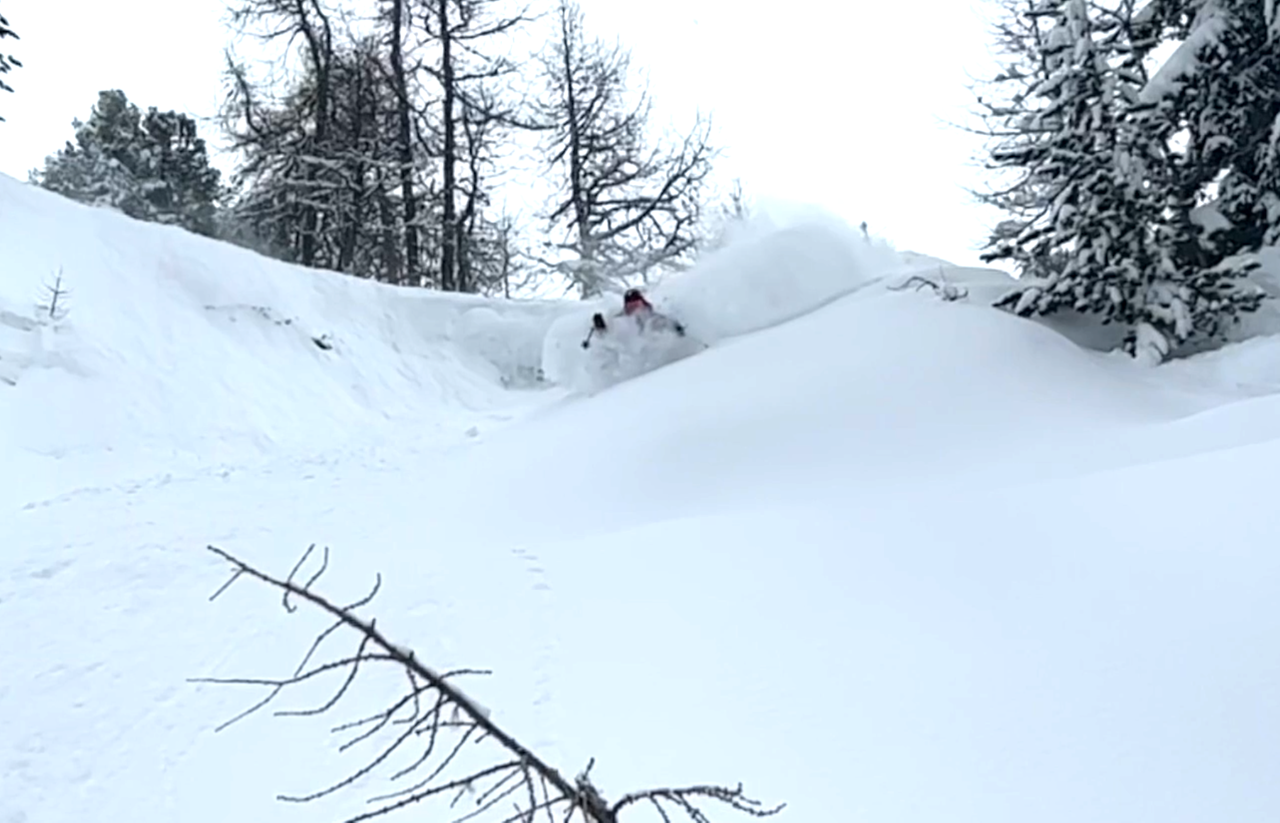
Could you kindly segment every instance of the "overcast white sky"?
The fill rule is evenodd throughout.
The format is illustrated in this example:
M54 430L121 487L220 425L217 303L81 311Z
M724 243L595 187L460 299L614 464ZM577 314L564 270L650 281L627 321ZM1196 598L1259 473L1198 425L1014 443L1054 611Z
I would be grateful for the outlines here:
M964 187L975 184L974 139L942 122L962 119L971 102L968 77L987 74L990 63L982 0L875 0L853 3L825 0L791 0L782 4L746 4L729 0L581 0L590 25L604 36L618 35L650 77L654 99L664 114L680 119L699 107L714 114L719 142L727 148L721 172L741 177L749 193L822 205L856 224L865 219L873 230L898 246L965 264L977 264L976 250L994 214L973 204ZM26 65L8 76L17 93L0 96L0 172L22 179L71 136L71 119L86 117L100 89L121 88L138 105L213 115L220 93L221 51L229 38L222 25L224 0L0 0L0 8L23 40L5 42Z

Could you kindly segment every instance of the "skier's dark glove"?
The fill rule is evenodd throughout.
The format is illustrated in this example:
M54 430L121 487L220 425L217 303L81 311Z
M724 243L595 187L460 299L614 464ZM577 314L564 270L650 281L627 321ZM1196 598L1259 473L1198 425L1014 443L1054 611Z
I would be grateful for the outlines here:
M674 322L674 329L678 336L684 337L686 333L685 327L678 322Z
M601 313L595 313L592 319L594 328L599 331L606 331L606 326L605 319Z

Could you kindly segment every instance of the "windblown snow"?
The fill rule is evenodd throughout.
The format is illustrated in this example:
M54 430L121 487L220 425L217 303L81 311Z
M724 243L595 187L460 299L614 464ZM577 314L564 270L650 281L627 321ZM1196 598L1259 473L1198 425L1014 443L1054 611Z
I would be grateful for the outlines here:
M897 252L820 213L773 211L748 224L697 267L654 287L652 299L710 347L612 385L581 390L590 315L613 302L499 301L398 289L281 264L214 242L80 206L0 177L0 700L0 823L340 820L388 788L382 773L315 804L282 804L275 795L315 791L351 770L326 718L254 716L214 733L261 693L189 683L189 678L287 675L323 623L244 580L210 603L228 570L204 549L211 543L280 575L314 542L332 548L326 591L339 602L359 598L380 572L379 627L436 667L492 668L468 689L496 720L570 775L596 757L593 777L607 797L654 785L744 782L754 796L789 803L780 820L877 823L1271 823L1280 818L1280 506L1280 342L1266 335L1152 370L1082 348L1063 332L987 308L1006 276ZM51 311L49 289L60 270L66 292Z

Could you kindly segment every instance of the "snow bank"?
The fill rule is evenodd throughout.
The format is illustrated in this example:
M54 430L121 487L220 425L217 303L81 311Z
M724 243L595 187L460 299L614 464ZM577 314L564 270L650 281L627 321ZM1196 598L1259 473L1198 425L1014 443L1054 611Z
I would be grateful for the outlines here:
M567 302L542 304L547 310L539 310L539 304L507 304L491 301L462 312L454 322L452 340L465 351L476 354L496 368L501 384L514 388L528 388L543 383L542 354L545 337L557 318L576 313L574 304Z
M722 498L759 505L785 494L805 495L838 482L850 484L859 496L915 488L981 472L984 482L1016 473L1006 463L1052 472L1080 465L1081 453L1096 462L1120 447L1100 435L1127 433L1136 425L1193 414L1217 401L1217 396L1142 380L1146 372L1127 361L1084 351L1053 330L980 304L941 301L927 290L896 292L871 288L792 322L734 340L544 416L491 435L479 448L505 449L512 462L501 470L485 469L494 494L510 501L507 511L529 531L537 524L559 522L557 500L574 500L581 519L600 527L638 500L670 513L705 512ZM548 466L573 465L577 471L550 486L537 479ZM1055 441L1033 461L1021 457L1044 444L1050 431Z
M1224 329L1220 339L1202 340L1179 349L1173 363L1214 351L1224 346L1263 337L1280 334L1280 249L1264 248L1259 255L1261 266L1247 277L1247 286L1260 288L1268 297L1258 311L1241 316L1238 322ZM1097 352L1114 352L1120 347L1128 331L1122 324L1103 323L1100 316L1063 309L1055 314L1030 319L1066 337L1082 348ZM1017 286L1036 282L1034 278L1018 280L996 269L959 269L936 259L930 266L920 257L911 263L920 273L951 280L964 286L973 302L990 305ZM1208 229L1217 229L1229 224L1215 208L1207 204L1194 211L1193 220Z
M1165 372L1205 387L1224 387L1241 394L1254 395L1266 395L1280 393L1280 337L1273 333L1231 343L1219 349L1166 363L1160 368Z
M163 463L181 454L207 461L284 446L308 448L317 442L338 443L389 418L412 419L424 433L454 427L458 409L496 411L510 404L503 387L536 384L543 339L550 325L571 303L509 302L396 288L284 264L172 228L137 222L109 211L83 207L39 189L0 176L0 416L0 450L42 457L151 452ZM59 270L67 290L60 321L38 308Z

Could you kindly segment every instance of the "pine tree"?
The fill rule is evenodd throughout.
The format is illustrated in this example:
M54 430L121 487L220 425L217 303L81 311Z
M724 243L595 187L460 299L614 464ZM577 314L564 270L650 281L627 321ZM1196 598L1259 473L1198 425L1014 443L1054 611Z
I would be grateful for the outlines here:
M210 166L204 141L198 137L195 121L185 114L149 109L145 116L120 90L103 91L86 122L74 121L75 141L47 159L43 169L32 172L32 182L75 200L94 206L113 208L137 219L174 225L209 236L216 231L215 208L222 195L219 172Z
M141 113L120 91L103 91L86 122L74 120L75 142L67 142L62 150L45 160L44 168L31 173L32 182L77 201L97 207L113 208L137 219L150 219L150 212L134 173L141 165L139 153L145 141L141 125Z
M1028 316L1070 310L1095 315L1125 328L1124 350L1153 361L1217 336L1240 314L1257 308L1262 296L1241 280L1257 264L1249 253L1262 239L1266 197L1255 150L1264 125L1275 118L1273 67L1258 57L1266 31L1246 0L1155 0L1136 15L1132 0L1106 5L1079 0L1032 2L1025 13L1033 20L1052 20L1053 28L1022 53L1039 55L1042 80L1032 86L1037 104L1008 112L1009 134L992 149L993 166L1018 170L1020 177L996 201L1015 217L995 232L986 258L1012 260L1028 281L996 304ZM1142 64L1156 46L1173 36L1186 41L1155 76L1147 77ZM1216 187L1217 202L1204 203Z
M1037 127L1036 114L1045 104L1038 91L1048 79L1049 71L1045 56L1046 16L1039 8L1042 0L998 0L999 14L993 29L994 46L1004 62L997 74L984 82L975 95L983 125L973 131L989 140L984 165L997 182L992 188L972 192L978 201L1005 211L1007 217L994 228L982 258L985 262L1009 261L1021 268L1035 265L1017 241L1024 232L1047 224L1052 198L1047 182L1038 178L1034 159L1040 155L1040 147L1050 139L1053 131Z
M13 88L6 83L3 75L8 74L13 68L22 66L20 61L8 54L0 52L0 91L13 92ZM9 25L5 17L0 13L0 42L7 38L19 39L17 34ZM4 121L4 117L0 117L0 122Z
M138 176L144 181L144 197L150 205L154 221L178 225L200 234L212 237L216 232L215 208L223 195L220 172L210 165L205 142L198 136L197 125L190 116L172 111L161 112L151 107L143 121L143 131L147 139Z
M1223 5L1206 7L1201 13L1201 26L1226 10L1230 24L1224 28L1222 42L1231 46L1224 56L1230 57L1230 65L1219 66L1214 77L1217 94L1211 111L1201 117L1203 142L1217 152L1216 161L1226 168L1211 208L1222 218L1212 239L1227 253L1240 249L1252 250L1280 242L1280 131L1277 127L1280 116L1280 45L1276 38L1273 4L1260 9L1253 3ZM1185 102L1203 105L1208 101L1188 100L1188 88L1180 92Z
M1033 11L1054 21L1040 45L1044 79L1034 88L1041 105L1017 125L1021 126L1014 138L993 152L993 161L1018 168L1024 176L1024 187L1042 207L1043 217L1018 223L1017 230L994 238L995 251L988 258L1008 257L1016 261L1031 283L1008 294L997 304L1025 315L1046 314L1065 309L1101 315L1105 322L1129 322L1145 276L1152 268L1149 223L1156 211L1142 185L1124 116L1138 92L1138 78L1124 68L1118 26L1102 27L1090 14L1085 0L1056 0Z
M1156 242L1162 252L1148 299L1151 322L1166 338L1168 349L1214 339L1243 314L1258 309L1263 293L1245 280L1258 264L1255 253L1267 235L1269 201L1275 201L1276 181L1267 179L1269 132L1280 109L1280 53L1268 35L1263 9L1253 0L1164 0L1159 22L1184 40L1146 87L1135 115L1140 132L1163 153L1164 161L1152 177L1163 198L1163 208L1155 225Z

